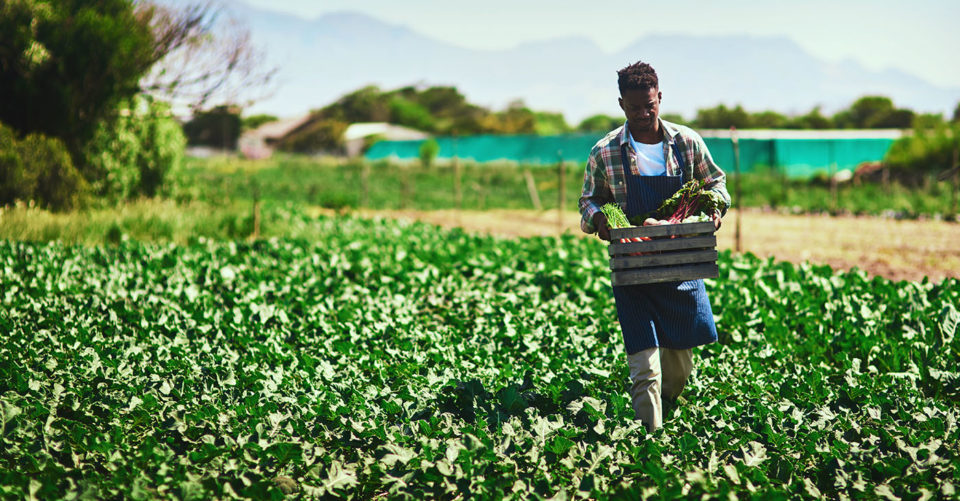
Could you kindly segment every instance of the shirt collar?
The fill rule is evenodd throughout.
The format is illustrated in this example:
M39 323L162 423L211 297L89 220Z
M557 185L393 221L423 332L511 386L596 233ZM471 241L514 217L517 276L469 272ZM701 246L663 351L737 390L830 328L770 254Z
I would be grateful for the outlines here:
M665 121L658 117L665 141L668 145L674 143L674 139L680 132L676 125L670 122ZM627 120L625 121L620 139L620 144L630 144L633 149L638 149L634 146L636 143L629 131Z

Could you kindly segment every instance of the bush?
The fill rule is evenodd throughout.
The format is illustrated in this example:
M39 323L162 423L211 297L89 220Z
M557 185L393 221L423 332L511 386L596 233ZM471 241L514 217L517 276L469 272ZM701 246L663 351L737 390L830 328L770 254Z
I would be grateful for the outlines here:
M7 205L18 201L33 201L42 207L54 210L66 210L82 205L89 186L79 172L75 169L70 156L62 141L37 133L31 134L22 139L18 139L16 133L10 128L0 123L0 204Z
M421 143L419 150L419 156L423 166L428 168L432 165L440 150L439 144L434 138L430 138Z
M281 151L301 153L336 152L343 149L343 136L349 124L340 120L318 118L311 121L292 131L280 140L278 147Z
M13 130L0 124L0 203L5 205L17 200L24 200L31 199L36 187L36 178L23 166L24 162L20 157L17 138Z
M192 146L205 146L227 150L235 150L243 126L243 122L240 116L240 111L236 106L223 105L204 111L195 111L192 119L183 125L183 131L187 138L188 143Z
M917 185L923 179L940 173L952 167L953 150L960 145L960 125L949 126L944 123L932 129L916 129L912 134L897 140L890 148L883 161L889 165L893 174L899 179L911 185Z
M155 196L169 175L181 168L186 141L180 126L171 115L167 104L144 97L138 96L122 103L116 116L111 120L100 124L93 139L85 146L83 171L84 177L91 183L94 194L113 202L125 200L138 195Z

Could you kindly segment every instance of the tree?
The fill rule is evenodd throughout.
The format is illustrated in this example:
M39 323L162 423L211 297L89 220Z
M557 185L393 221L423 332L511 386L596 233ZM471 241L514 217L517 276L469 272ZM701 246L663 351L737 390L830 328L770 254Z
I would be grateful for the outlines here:
M601 114L597 114L586 118L579 123L576 129L581 132L607 132L623 125L625 120L620 117L614 117Z
M904 136L893 143L884 158L884 163L891 167L893 173L903 181L915 185L919 184L925 175L940 173L946 171L952 167L953 159L953 152L960 147L960 125L942 123L931 129L915 129L912 134Z
M0 120L23 134L39 133L60 138L77 160L84 143L91 138L100 122L107 119L121 99L130 97L138 92L140 79L160 56L155 50L155 41L148 25L137 13L132 3L125 0L104 0L96 2L64 0L53 3L22 0L8 0L0 4L0 33L4 33L0 56Z
M699 109L694 122L696 127L704 129L727 129L732 126L742 129L750 128L751 122L749 114L739 105L731 109L722 104L713 108Z
M141 80L141 91L161 99L192 109L208 108L213 103L246 106L271 93L270 85L277 69L263 66L264 56L252 43L249 30L216 6L212 0L184 5L178 8L160 4L153 0L136 0L136 13L140 22L147 25L153 37L153 64Z
M751 128L772 129L776 129L785 128L789 122L789 120L785 115L772 111L764 111L762 112L750 114L749 122Z
M537 135L555 135L564 134L570 132L571 128L566 122L562 113L545 112L534 112L534 130Z
M849 109L837 113L834 117L834 121L840 128L908 128L912 125L914 114L911 110L895 108L891 99L883 96L864 96L855 101Z
M216 147L223 150L235 150L241 130L240 110L234 106L221 105L206 111L196 111L191 119L182 126L189 145Z
M942 113L919 113L914 116L912 126L914 130L923 129L934 129L945 123L945 121Z
M507 110L489 115L484 122L485 128L490 132L501 134L518 134L533 133L535 130L535 118L533 112L525 106L522 100L516 100L508 104Z
M430 131L435 129L434 119L428 110L420 104L409 99L399 96L395 96L389 100L390 118L389 122L421 130Z
M811 111L806 114L792 118L788 122L785 127L795 129L829 129L835 126L831 119L822 115L819 106L815 106Z
M446 133L465 135L486 133L490 131L485 124L489 111L481 107L467 103L456 116L452 117L442 130Z
M278 117L270 114L255 114L247 117L243 117L241 127L244 131L256 129L265 124L278 121Z
M383 94L377 86L367 86L345 95L332 104L321 110L321 115L325 118L349 123L362 122L384 122L389 121L391 113L389 101L383 98Z
M446 118L452 118L460 111L468 106L466 99L455 87L443 86L437 87L430 87L417 93L417 102L427 108L429 112L437 117Z
M116 126L125 103L142 94L181 98L190 94L193 103L201 103L215 96L226 96L233 87L251 88L254 84L248 77L259 66L243 30L235 30L236 36L221 36L214 28L215 11L210 3L189 5L181 9L164 8L147 1L123 0L59 0L55 2L32 0L6 0L0 1L0 110L0 119L22 135L42 134L65 144L72 162L84 176L109 175L113 170L85 164L92 159L116 158L115 145L130 144L127 137L102 137L129 128ZM154 128L156 133L146 131L141 146L151 151L135 157L145 164L135 166L147 177L163 175L167 168L150 163L165 157L178 141L154 141L155 137L167 137L169 120L152 120L143 127ZM112 181L90 177L85 180L96 186L115 185ZM92 143L106 149L91 152ZM155 179L147 184L154 185L163 179ZM144 184L141 191L150 194ZM51 154L50 159L62 158Z
M310 153L339 151L343 146L343 136L349 124L335 119L325 119L321 118L309 121L282 138L278 144L278 148L283 151L303 153Z
M80 165L84 178L89 180L94 195L111 202L120 202L139 195L154 196L160 189L167 175L178 170L183 160L186 141L182 128L173 116L167 103L140 94L132 98L121 101L118 106L116 119L102 122L91 140L84 146L84 156Z
M684 118L683 118L681 114L673 113L661 113L660 118L669 122L680 124L685 124L686 122Z

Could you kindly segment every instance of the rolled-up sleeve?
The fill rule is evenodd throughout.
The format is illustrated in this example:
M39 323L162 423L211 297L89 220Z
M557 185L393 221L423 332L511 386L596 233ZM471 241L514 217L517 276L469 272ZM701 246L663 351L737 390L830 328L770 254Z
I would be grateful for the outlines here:
M726 187L726 177L723 171L714 161L702 137L696 134L693 143L693 150L695 162L694 169L695 176L706 183L706 188L719 194L725 202L725 206L721 212L724 216L732 203L731 198Z
M586 164L582 192L579 201L579 208L581 215L581 230L586 233L591 234L597 231L593 223L593 216L604 204L614 201L607 177L606 168L602 161L602 157L598 149L594 148L590 155Z

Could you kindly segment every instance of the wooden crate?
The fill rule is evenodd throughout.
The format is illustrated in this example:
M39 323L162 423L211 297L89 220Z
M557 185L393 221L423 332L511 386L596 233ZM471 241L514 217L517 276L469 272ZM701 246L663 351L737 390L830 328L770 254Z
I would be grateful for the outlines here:
M718 274L715 227L713 222L690 223L610 229L611 242L608 248L611 257L612 285L616 286L692 280L706 278L716 278ZM651 240L625 243L620 240L638 237L644 237Z

